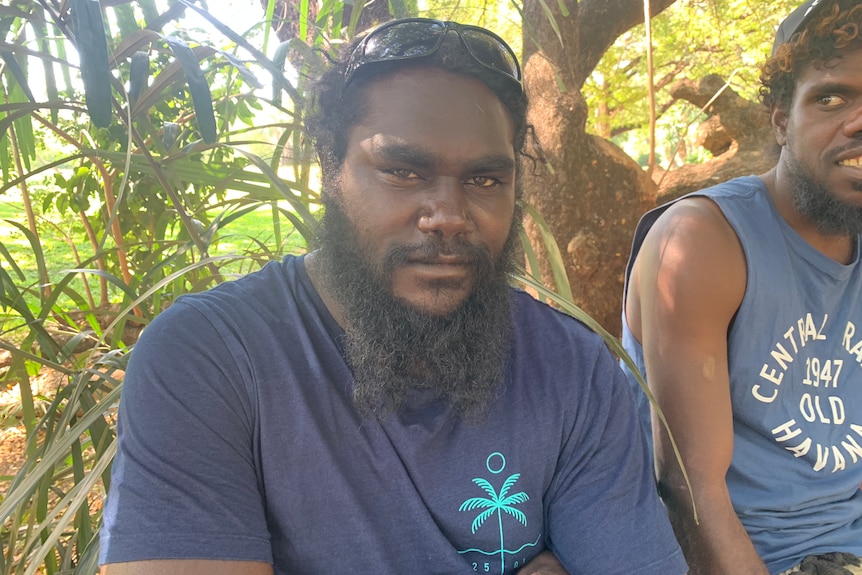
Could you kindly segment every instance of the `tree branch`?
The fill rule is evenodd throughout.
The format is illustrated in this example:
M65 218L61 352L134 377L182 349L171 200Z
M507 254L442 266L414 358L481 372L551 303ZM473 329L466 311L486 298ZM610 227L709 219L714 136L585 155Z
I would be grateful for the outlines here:
M617 38L625 32L643 21L643 0L581 0L579 4L579 38L578 65L575 73L578 89L582 86L584 81L592 72L604 54ZM663 11L677 0L650 0L651 10L653 17Z

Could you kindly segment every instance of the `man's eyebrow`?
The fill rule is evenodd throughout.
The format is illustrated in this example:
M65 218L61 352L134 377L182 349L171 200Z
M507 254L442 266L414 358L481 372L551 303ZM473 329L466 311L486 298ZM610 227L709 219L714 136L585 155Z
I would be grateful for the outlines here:
M377 158L385 161L394 162L418 168L430 168L439 163L440 159L426 150L415 146L403 144L381 144L372 146L372 151ZM485 157L478 158L469 162L465 168L468 173L506 172L514 170L515 162L511 157L504 155L490 155Z
M846 94L856 91L856 89L852 87L847 83L839 81L829 80L825 80L821 82L814 82L807 91L819 94L827 93Z
M430 167L436 163L435 157L430 153L417 147L403 144L381 144L372 146L373 154L382 160L401 163L412 166L419 167Z
M471 173L496 172L509 172L515 169L515 162L511 157L503 155L497 156L489 156L477 159L469 163L467 171Z

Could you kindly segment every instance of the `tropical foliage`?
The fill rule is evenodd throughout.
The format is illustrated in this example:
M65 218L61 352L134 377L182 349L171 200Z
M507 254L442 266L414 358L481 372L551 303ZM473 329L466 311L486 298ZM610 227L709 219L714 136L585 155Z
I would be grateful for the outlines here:
M699 79L709 74L716 74L729 81L729 86L746 98L756 102L758 82L758 66L767 54L774 36L774 27L769 23L776 23L800 3L796 0L688 0L677 2L651 20L655 69L653 82L657 91L656 104L660 131L663 135L658 144L658 153L666 167L675 153L679 140L690 137L687 131L704 117L692 104L676 101L670 92L674 84L684 78ZM647 66L645 33L643 24L627 32L610 48L586 83L583 91L591 112L589 120L591 131L624 146L627 151L640 150L635 159L646 153L646 132L650 118L647 93L650 82ZM706 160L706 156L692 144L693 138L689 138L689 156L675 158L680 162Z
M0 305L4 311L0 347L12 353L4 383L18 388L21 402L6 416L20 419L27 431L26 461L0 504L1 573L95 573L102 497L110 486L110 464L115 448L115 413L124 367L136 334L177 296L205 288L314 242L310 232L316 198L313 164L300 130L304 76L287 79L284 64L288 46L279 47L273 59L196 5L180 0L167 5L150 0L116 3L104 9L96 0L39 1L16 0L0 8L3 97L0 106L0 193L20 197L20 219L6 222L32 256L36 274L21 267L22 252L7 236L0 245ZM63 373L64 382L52 397L34 397L33 379L44 367ZM58 271L45 255L45 246L59 240L68 243L70 260ZM269 226L252 236L236 237L242 219L260 215L268 212ZM185 12L196 13L210 31L176 28L176 20ZM267 98L255 93L266 82L275 88ZM51 227L47 214L66 227Z

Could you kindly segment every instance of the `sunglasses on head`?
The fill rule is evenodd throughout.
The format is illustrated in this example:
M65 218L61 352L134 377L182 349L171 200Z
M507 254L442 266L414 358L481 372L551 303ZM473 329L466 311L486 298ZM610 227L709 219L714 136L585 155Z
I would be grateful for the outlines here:
M481 27L423 18L409 18L389 22L374 29L360 42L349 56L345 72L345 83L349 84L355 73L365 65L374 63L422 58L430 56L438 51L449 31L456 34L469 55L480 65L513 81L522 89L520 67L516 56L509 46L497 35Z

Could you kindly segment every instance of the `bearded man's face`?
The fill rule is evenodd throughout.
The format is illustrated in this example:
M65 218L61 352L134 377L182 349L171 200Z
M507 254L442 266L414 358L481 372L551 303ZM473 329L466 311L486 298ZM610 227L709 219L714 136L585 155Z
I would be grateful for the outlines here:
M346 335L346 356L356 378L355 398L360 411L381 413L397 409L410 389L430 390L447 399L462 415L481 413L502 378L511 340L511 325L507 279L516 237L516 176L513 125L507 109L486 86L477 80L436 69L407 69L373 82L367 87L368 113L350 132L346 154L336 184L325 190L326 208L321 231L320 269L325 288L343 309Z
M791 102L786 109L778 107L773 110L773 122L779 142L783 146L779 167L788 174L794 193L794 209L821 233L827 235L862 234L862 99L852 96L862 91L862 50L857 42L826 61L815 61L804 67L799 73Z

